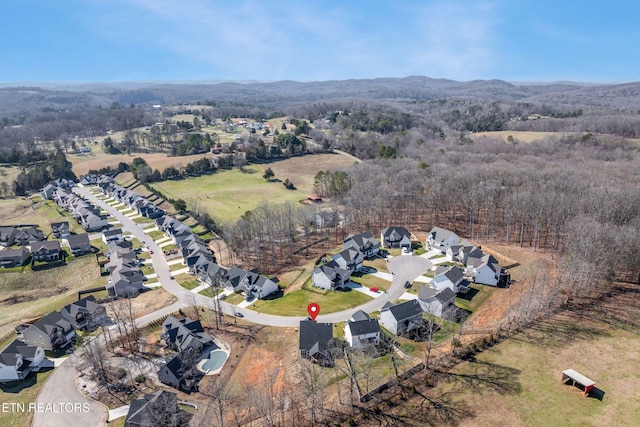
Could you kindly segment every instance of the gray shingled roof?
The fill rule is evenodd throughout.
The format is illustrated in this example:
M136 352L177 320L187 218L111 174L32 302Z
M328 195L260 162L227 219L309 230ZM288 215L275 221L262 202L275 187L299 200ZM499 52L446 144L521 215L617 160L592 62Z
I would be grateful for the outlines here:
M347 327L350 329L352 337L353 336L363 335L378 332L380 332L380 328L379 323L377 319L367 319L369 320L351 321L347 322Z
M422 310L417 300L410 300L405 302L404 302L393 305L388 308L391 313L396 320L399 321L407 319L413 317L417 315L422 314Z

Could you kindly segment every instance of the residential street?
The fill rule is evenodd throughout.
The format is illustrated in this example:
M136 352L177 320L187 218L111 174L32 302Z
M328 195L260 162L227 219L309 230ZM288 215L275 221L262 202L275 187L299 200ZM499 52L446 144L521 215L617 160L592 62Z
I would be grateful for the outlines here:
M54 405L70 403L90 403L90 411L85 413L75 412L57 412L38 414L34 417L33 427L84 426L94 426L105 425L108 415L107 408L96 402L89 400L75 387L75 355L70 357L51 375L38 396L37 403L44 405L49 404ZM155 241L145 234L141 226L106 203L96 197L86 187L76 187L75 191L96 205L104 209L122 224L123 231L132 233L135 238L146 243L153 252L151 259L159 282L166 291L176 296L178 301L168 306L137 319L137 325L141 327L187 306L198 305L214 309L214 299L188 291L173 280L162 250ZM425 257L399 256L389 259L388 266L393 275L392 284L387 292L360 306L343 311L319 315L317 321L333 323L348 320L355 311L360 310L370 313L380 309L386 302L398 299L405 291L403 285L407 280L412 281L433 266ZM278 327L297 327L305 317L278 316L261 313L246 308L242 308L220 301L223 313L233 316L235 312L243 313L243 320L259 324Z

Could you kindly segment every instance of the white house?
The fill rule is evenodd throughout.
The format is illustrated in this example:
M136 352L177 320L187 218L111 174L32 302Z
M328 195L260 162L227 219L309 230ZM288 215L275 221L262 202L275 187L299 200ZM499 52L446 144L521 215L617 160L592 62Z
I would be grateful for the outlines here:
M464 272L461 268L454 266L437 266L434 277L431 283L432 287L438 290L449 288L455 293L461 292L464 293L469 290L467 285L466 287L463 281Z
M492 255L488 254L478 258L468 258L466 274L474 278L474 282L477 283L492 286L497 286L500 278L501 271L501 267L496 259Z
M451 231L443 229L439 227L435 227L427 234L426 245L431 249L437 249L444 253L445 253L448 247L453 245L457 245L460 241L459 236L455 233Z
M386 304L381 310L379 320L380 324L395 335L400 335L422 327L422 316L423 312L417 299L395 304L396 305Z
M344 286L349 281L351 274L349 270L341 268L335 261L331 261L315 268L312 273L313 286L326 290L339 288Z
M102 235L101 239L105 244L109 244L109 242L122 242L125 240L124 237L122 230L118 228L119 229L114 229L106 230L101 233Z
M81 223L83 227L86 231L94 231L102 228L108 226L108 220L107 216L97 215L93 213L89 213L81 217Z
M377 319L371 319L369 315L360 310L354 314L351 319L344 323L344 333L345 339L351 348L362 348L373 345L378 345L380 342L380 326Z
M424 286L419 290L418 297L418 301L423 311L431 315L439 317L443 317L443 313L446 313L447 309L453 306L455 299L455 294L451 289L447 287L441 290L436 289L428 286Z
M340 268L354 272L363 267L364 255L363 253L352 247L343 250L337 254L336 254L331 257L331 260L338 264Z
M39 370L42 362L45 360L45 354L43 348L38 346L30 346L18 340L15 340L0 352L0 382L5 382L21 380L27 377L30 372Z

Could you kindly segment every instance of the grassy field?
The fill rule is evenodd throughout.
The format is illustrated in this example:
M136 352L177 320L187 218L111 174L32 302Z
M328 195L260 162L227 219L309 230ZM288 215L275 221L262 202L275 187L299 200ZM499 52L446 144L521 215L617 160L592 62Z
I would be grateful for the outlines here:
M562 313L527 330L479 354L475 361L462 363L435 389L435 393L448 392L456 399L451 404L473 415L460 422L461 426L571 426L586 425L635 426L640 425L640 393L637 386L640 382L640 336L576 314ZM597 392L586 399L578 388L560 382L561 370L572 368L596 381Z
M38 196L33 200L39 200L32 205L28 199L24 198L19 198L0 200L0 224L4 225L27 224L37 224L46 236L51 233L50 222L68 221L72 231L78 233L83 233L85 232L80 225L72 217L67 211L59 207L52 201L40 201Z
M17 324L49 313L54 310L58 310L64 306L76 300L76 291L104 285L107 277L100 277L97 265L94 257L90 255L70 260L67 265L41 271L31 271L28 267L22 272L0 272L0 326L0 336L4 336L12 331Z
M307 315L307 307L309 303L314 302L318 303L321 307L321 314L329 313L346 309L360 305L370 300L370 297L360 292L355 291L345 292L328 292L324 295L306 290L299 290L288 293L281 298L273 300L258 300L248 308L264 313L291 316L300 316Z
M296 202L307 197L313 190L313 179L318 171L349 166L352 161L346 157L334 154L323 154L298 157L262 165L248 165L242 171L237 169L222 171L214 174L180 180L160 182L152 185L170 198L182 198L189 204L195 201L201 206L205 207L213 216L224 221L230 221L238 219L240 215L258 206L261 202L266 201L275 203ZM267 166L274 171L276 179L284 180L288 178L296 185L297 190L287 190L279 181L268 182L261 178Z

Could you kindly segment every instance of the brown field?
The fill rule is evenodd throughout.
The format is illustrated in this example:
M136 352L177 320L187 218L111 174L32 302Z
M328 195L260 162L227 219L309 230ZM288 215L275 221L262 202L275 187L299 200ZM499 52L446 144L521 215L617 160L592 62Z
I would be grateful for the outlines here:
M516 141L528 143L538 140L543 140L547 138L558 139L564 136L571 135L574 133L562 132L545 132L523 131L491 131L489 132L483 132L471 134L470 137L475 140L479 140L485 137L499 138L506 142L508 137L512 136Z
M139 157L144 158L151 167L161 171L170 166L179 167L200 159L204 156L211 156L202 154L188 156L174 157L170 157L165 153L135 153L130 155L124 154L111 155L101 152L97 152L89 155L69 155L67 159L73 163L73 170L78 176L86 174L90 169L100 169L108 166L117 167L119 162L131 163L134 158Z

